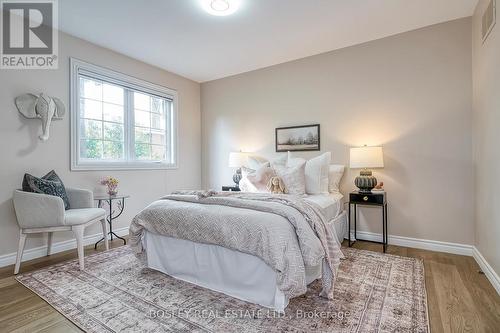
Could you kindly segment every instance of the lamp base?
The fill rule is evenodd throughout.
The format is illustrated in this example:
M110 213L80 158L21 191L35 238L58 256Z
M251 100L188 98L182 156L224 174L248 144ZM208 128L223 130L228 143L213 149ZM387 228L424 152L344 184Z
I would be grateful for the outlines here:
M356 177L354 182L356 186L359 190L359 193L371 193L371 191L377 184L377 179L373 176L372 175L372 171L370 170L365 170L367 169L360 171L360 175Z
M242 178L242 172L241 168L238 168L233 176L233 181L236 185L236 187L239 187L239 183Z

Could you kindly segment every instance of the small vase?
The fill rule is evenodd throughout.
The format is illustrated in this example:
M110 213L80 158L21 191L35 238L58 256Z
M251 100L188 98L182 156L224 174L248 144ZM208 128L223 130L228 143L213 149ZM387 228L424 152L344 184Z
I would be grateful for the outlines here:
M361 174L355 178L355 185L359 188L359 192L362 193L371 193L372 189L377 185L377 180L373 175L372 177L372 172L369 170L363 170L359 173Z
M107 192L109 196L116 196L118 192L116 188L110 189L112 188L108 188Z

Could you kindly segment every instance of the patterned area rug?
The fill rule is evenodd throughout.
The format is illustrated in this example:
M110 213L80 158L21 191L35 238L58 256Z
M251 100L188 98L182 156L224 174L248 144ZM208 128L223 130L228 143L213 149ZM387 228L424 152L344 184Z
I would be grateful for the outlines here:
M421 260L347 248L342 249L348 258L342 262L335 288L335 300L329 301L318 296L321 289L321 281L312 282L305 295L291 300L284 315L173 278L145 267L143 262L135 256L127 246L86 257L86 271L78 271L78 262L75 260L18 276L17 280L37 294L79 327L89 332L314 332L428 332L427 306L423 264Z

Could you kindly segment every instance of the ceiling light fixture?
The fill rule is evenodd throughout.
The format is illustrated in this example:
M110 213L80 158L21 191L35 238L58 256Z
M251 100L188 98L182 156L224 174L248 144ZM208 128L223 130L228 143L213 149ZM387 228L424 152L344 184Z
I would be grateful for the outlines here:
M230 7L230 6L227 0L213 0L210 5L212 9L216 11L221 12L227 11Z
M212 15L219 16L227 16L232 14L236 12L240 6L241 0L199 0L202 6L205 11Z

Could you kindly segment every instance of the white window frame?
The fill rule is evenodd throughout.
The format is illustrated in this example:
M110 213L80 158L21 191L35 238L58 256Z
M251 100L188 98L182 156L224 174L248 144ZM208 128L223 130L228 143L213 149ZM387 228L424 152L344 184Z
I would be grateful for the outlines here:
M177 91L158 85L121 73L85 62L75 58L70 58L70 106L71 128L71 170L77 171L84 170L151 170L174 169L178 168L178 95ZM79 75L84 75L97 80L101 80L130 89L168 99L172 101L172 111L171 126L166 126L167 140L167 148L170 152L170 159L173 163L168 163L164 161L140 161L136 160L120 161L107 161L103 160L95 161L82 161L80 158L80 128L79 124L80 120L80 102ZM125 131L134 125L127 121L130 117L125 113ZM125 108L124 113L129 112Z

